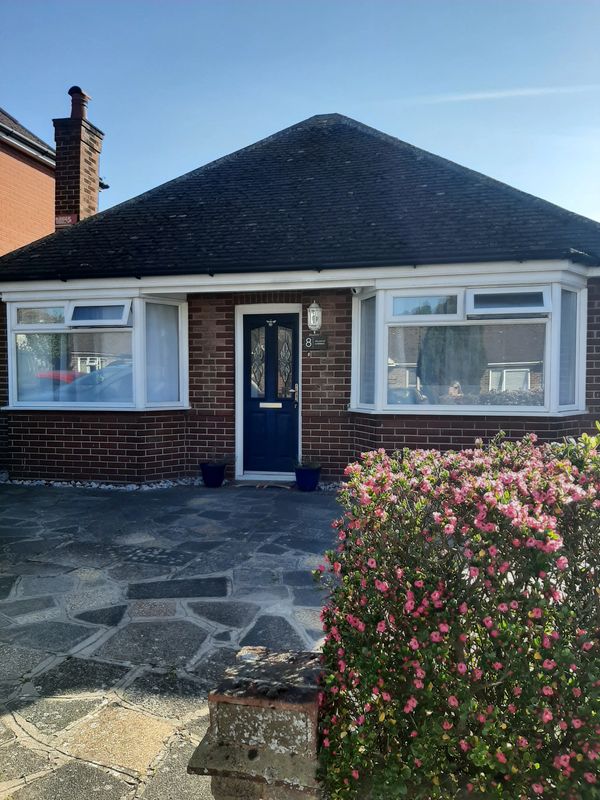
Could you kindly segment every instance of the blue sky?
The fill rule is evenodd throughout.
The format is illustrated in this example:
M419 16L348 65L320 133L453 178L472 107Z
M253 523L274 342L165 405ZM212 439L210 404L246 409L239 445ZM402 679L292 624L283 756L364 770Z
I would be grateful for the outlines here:
M48 142L53 142L52 117L69 115L68 87L79 83L92 97L90 119L106 133L101 172L112 188L101 195L101 206L105 208L316 113L339 112L600 221L600 0L95 0L0 0L0 105Z

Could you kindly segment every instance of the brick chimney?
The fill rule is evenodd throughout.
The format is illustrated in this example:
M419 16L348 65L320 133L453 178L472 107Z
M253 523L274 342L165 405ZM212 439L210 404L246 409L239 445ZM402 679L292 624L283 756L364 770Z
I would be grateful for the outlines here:
M68 92L71 97L71 114L69 118L54 119L56 150L55 189L55 226L57 230L71 225L98 212L98 197L100 185L99 174L99 160L104 134L87 120L87 105L90 98L77 86L72 86Z

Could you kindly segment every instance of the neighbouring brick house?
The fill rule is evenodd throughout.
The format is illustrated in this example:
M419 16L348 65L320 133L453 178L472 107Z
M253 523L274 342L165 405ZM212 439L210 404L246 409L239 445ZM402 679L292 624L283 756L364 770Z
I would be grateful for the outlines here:
M0 256L55 231L55 199L54 194L55 172L55 152L51 147L28 130L0 107Z
M144 481L195 473L201 460L231 456L239 478L288 478L297 457L321 462L327 475L335 475L362 450L380 447L461 447L502 430L515 437L531 430L548 440L590 429L600 410L600 225L337 114L315 116L1 259L0 288L8 316L7 357L9 378L3 385L9 471L12 477ZM95 192L97 172L85 190Z

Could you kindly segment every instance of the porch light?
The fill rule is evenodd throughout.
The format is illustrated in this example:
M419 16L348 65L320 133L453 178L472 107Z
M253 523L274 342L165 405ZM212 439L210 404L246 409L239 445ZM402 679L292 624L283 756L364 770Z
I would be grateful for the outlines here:
M307 310L307 320L308 328L314 333L319 332L322 326L322 309L315 300L313 301Z

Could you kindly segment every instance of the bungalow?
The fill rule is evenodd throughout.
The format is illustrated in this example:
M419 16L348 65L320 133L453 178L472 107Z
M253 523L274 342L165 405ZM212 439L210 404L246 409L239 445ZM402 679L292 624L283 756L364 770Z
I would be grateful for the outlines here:
M198 461L230 456L237 478L288 479L297 459L320 461L326 475L336 476L359 451L381 447L462 447L503 430L511 437L533 430L545 441L591 429L600 407L600 225L335 113L310 118L0 259L0 289L8 328L0 353L0 389L8 468L13 478L82 479L141 482L196 473ZM92 179L70 170L81 194L97 194L98 141L77 91L70 125L81 127L77 148ZM62 205L61 213L74 223L82 215Z

